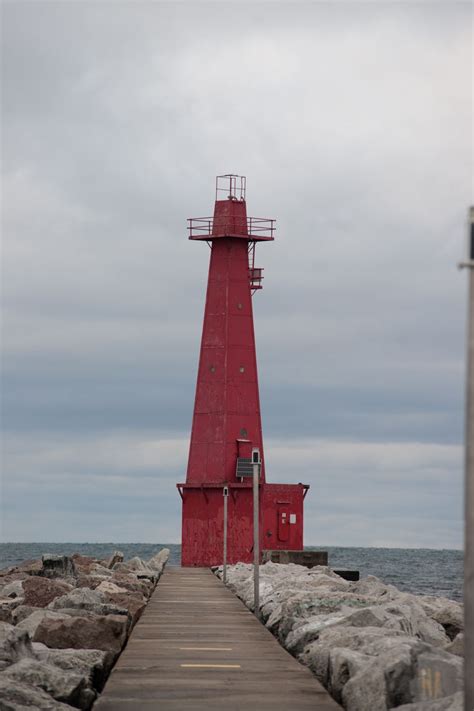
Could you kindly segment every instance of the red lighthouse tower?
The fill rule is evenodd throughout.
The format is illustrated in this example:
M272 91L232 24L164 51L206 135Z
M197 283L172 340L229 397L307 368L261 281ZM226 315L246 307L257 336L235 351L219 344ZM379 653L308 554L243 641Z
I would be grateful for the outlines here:
M244 176L224 175L216 178L216 199L213 217L188 219L189 239L207 241L211 248L208 282L186 483L177 485L182 498L182 566L208 566L223 563L223 494L228 492L227 559L229 563L250 562L253 557L252 461L260 461L260 550L301 550L303 546L303 500L309 486L301 484L270 484L266 483L252 307L252 295L262 287L262 270L254 265L256 243L274 240L275 220L247 217L246 204L246 181Z

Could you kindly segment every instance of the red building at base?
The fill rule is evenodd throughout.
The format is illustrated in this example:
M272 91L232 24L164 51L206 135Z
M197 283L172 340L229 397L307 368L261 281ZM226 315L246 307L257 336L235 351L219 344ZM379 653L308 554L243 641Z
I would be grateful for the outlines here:
M177 485L182 499L182 566L208 566L221 564L223 560L224 490L228 491L227 559L229 563L253 561L253 533L252 462L260 461L260 550L301 550L303 546L303 501L309 486L301 484L270 484L266 482L258 383L252 303L252 295L262 288L263 270L254 266L256 242L274 241L275 220L246 217L246 182L244 176L226 175L216 178L216 199L213 217L188 219L189 239L207 241L211 249L206 302L186 482Z

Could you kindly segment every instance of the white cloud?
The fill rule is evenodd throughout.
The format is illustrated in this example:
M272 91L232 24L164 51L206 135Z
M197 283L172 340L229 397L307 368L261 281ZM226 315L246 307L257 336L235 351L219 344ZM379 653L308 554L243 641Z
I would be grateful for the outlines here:
M267 481L272 482L295 483L299 481L312 485L306 500L306 545L376 545L422 547L461 547L460 471L462 452L460 445L441 445L409 442L387 443L302 438L284 441L269 439L266 444ZM28 507L28 531L36 529L35 539L60 540L63 511L78 502L88 522L88 540L100 540L104 518L112 521L115 512L122 517L119 540L131 540L136 530L133 513L143 521L144 531L152 529L156 521L167 520L169 528L163 540L179 540L180 501L175 485L185 479L189 437L159 438L150 433L131 435L124 432L113 432L101 437L31 437L25 450L23 437L16 435L6 437L4 455L6 517L3 535L9 539L25 540L23 518L18 516L13 503L21 502ZM82 517L74 516L68 529L70 541L83 537ZM36 509L37 496L47 504Z

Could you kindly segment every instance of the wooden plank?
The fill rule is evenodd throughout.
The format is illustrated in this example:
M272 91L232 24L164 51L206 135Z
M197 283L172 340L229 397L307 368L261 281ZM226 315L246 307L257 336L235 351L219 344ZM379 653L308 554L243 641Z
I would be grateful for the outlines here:
M94 711L174 711L240 711L245 708L254 711L335 711L341 708L305 667L284 650L270 633L229 589L207 569L167 567L142 616L133 631L126 647L114 668L102 694L94 706Z

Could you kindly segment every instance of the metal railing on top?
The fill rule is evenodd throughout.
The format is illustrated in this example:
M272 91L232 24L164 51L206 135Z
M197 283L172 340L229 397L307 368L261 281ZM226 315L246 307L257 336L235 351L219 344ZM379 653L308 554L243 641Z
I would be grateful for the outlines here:
M232 219L225 219L215 222L213 217L204 217L200 218L188 218L188 230L190 238L200 238L204 239L219 235L230 234L236 234L264 239L273 239L275 230L275 219L248 217L246 223L240 225L236 224L232 225Z

